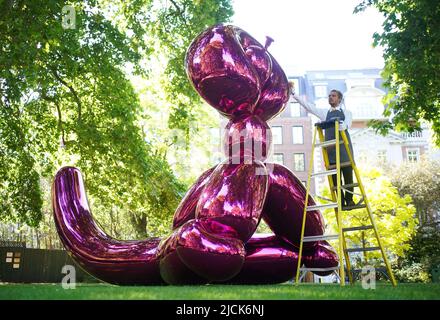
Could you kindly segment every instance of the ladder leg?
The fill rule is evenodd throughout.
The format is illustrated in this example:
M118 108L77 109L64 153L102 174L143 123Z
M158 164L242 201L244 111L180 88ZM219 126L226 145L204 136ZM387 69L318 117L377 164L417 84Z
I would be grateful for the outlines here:
M345 236L343 231L342 234L342 241L344 256L347 269L347 273L349 278L349 282L352 284L354 284L354 279L351 270L351 264L349 255L347 251L347 246ZM335 192L333 190L332 192L332 197L335 198L336 198ZM336 217L338 213L339 212L335 212ZM337 218L337 222L338 224L338 220Z
M338 204L337 217L336 215L337 220L339 240L339 244L338 248L339 250L340 270L339 272L340 276L340 285L345 286L344 254L343 236L342 225L341 212L342 208L341 201L341 183L340 160L340 154L339 131L339 122L335 120L335 130L336 152L336 160L337 182L337 200Z
M347 273L349 278L349 282L354 285L354 281L353 276L351 270L351 266L350 257L347 251L347 245L345 237L344 232L342 232L342 242L345 261L347 269ZM332 189L334 191L331 191L332 197L334 199L336 199L337 195L336 195L334 190ZM338 216L338 212L336 211L335 213L336 217ZM337 224L339 220L337 218L337 222ZM332 184L330 187L333 188ZM338 228L339 230L339 225Z
M357 167L354 162L353 157L349 148L348 140L344 132L342 132L342 136L344 144L355 174L359 187L365 203L371 224L373 226L374 234L381 252L382 257L387 269L388 274L393 286L398 285L393 274L389 261L387 257L380 238L371 208L368 200L366 196L366 193L359 174Z
M296 282L295 280L296 285L298 285L300 281L300 274L302 258L303 244L305 228L306 219L308 202L311 183L311 175L313 170L314 146L315 148L316 138L316 129L315 129L313 138L312 147L312 153L310 159L309 167L309 171L306 190L306 194L303 213L302 226L300 240L300 246L298 256L298 261L296 273Z
M343 242L343 247L346 264L347 268L347 272L349 279L350 284L354 284L354 281L351 269L351 264L349 255L347 251L347 248L345 236L346 235L342 234Z
M371 223L373 226L374 233L379 247L381 252L382 257L386 267L387 271L388 274L393 286L397 286L397 284L388 259L382 244L377 228L373 215L372 215L369 203L366 200L367 208L368 212Z
M351 276L349 256L346 252L346 247L345 238L342 231L342 225L340 229L339 227L340 223L338 217L338 212L340 212L341 206L341 200L342 194L334 190L335 183L334 182L332 176L328 176L328 183L330 187L330 191L332 199L332 201L338 203L339 209L335 209L335 215L338 228L339 243L338 246L340 247L342 242L342 252L345 254L341 254L341 250L338 250L338 254L340 262L340 267L345 268L344 267L344 257L347 264L347 270L349 270L349 278L351 283L353 281ZM324 148L323 153L323 158L325 167L329 168L330 164L327 151ZM321 141L325 141L324 135L321 128L318 129L319 136ZM336 184L339 191L341 190L340 181L340 176L337 175ZM345 284L345 275L342 277L334 271L342 285L343 280ZM340 166L338 171L340 172ZM341 268L340 268L339 272L341 272ZM342 274L344 274L343 270Z

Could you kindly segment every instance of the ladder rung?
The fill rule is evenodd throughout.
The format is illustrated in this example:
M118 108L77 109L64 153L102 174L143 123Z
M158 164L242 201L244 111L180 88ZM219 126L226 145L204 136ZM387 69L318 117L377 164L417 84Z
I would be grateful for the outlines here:
M366 205L364 204L356 204L358 205L350 206L342 206L342 211L346 211L355 209L366 208Z
M314 173L310 176L313 177L323 176L332 175L337 173L337 170L335 169L333 170L323 171Z
M359 184L358 183L354 183L354 184L341 185L341 188L359 187ZM332 189L333 191L336 190L337 190L337 186L334 186Z
M302 271L309 271L314 272L314 271L318 272L333 271L339 270L339 266L335 267L323 268L311 268L303 267L299 269Z
M351 231L366 230L375 228L371 225L367 225L369 226L361 226L345 228L342 229L343 232L349 232Z
M390 278L390 274L389 274L387 269L386 266L381 266L379 267L374 267L375 273L381 273L387 277L389 280ZM351 269L353 275L357 273L358 274L364 271L362 270L364 269Z
M322 129L335 128L335 121L339 121L336 119L328 121L323 121L315 123L315 126L320 128Z
M318 205L308 206L306 210L307 211L311 211L323 209L333 208L337 208L338 206L338 204L336 203L329 203L331 204L326 204Z
M346 252L358 252L375 251L380 250L380 247L369 247L365 248L354 248L346 249Z
M351 166L351 162L349 160L348 162L344 162L340 163L340 166L341 168ZM329 165L328 169L336 169L336 164L332 165Z
M331 146L335 146L336 145L336 141L334 138L333 140L329 140L315 144L315 147L323 147L323 148ZM340 144L344 143L343 142L341 139Z
M326 235L312 236L308 236L303 238L303 242L310 242L324 240L331 240L338 239L339 237L337 234L335 235Z
M329 202L332 202L333 200L322 196L320 195L315 195L316 198L322 200Z

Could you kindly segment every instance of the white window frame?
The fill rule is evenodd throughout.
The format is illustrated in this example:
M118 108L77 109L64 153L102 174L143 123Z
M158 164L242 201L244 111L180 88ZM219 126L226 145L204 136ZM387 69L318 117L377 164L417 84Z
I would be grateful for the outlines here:
M300 144L304 144L304 127L302 126L292 126L292 144L296 144L294 145ZM295 128L301 128L301 142L294 142L296 141L295 137L297 137L297 136L294 131L295 131Z
M284 154L282 153L274 153L273 156L273 162L275 163L284 165ZM276 161L276 156L281 156L281 163L280 161Z
M290 105L290 115L292 118L296 118L301 117L301 105L300 107L299 103L295 103L291 102Z
M415 163L419 161L420 159L420 149L418 148L408 148L406 154L407 152L407 161L413 163ZM415 152L415 155L414 155L410 153ZM415 159L413 159L411 158L415 156Z
M272 126L272 139L274 146L275 144L279 145L283 144L283 127L281 126ZM279 144L275 138L279 136L275 134L275 130L276 132L278 129L279 127L280 133L279 138L280 136L280 141Z
M294 153L293 156L293 165L294 171L299 172L304 172L306 168L305 163L306 159L305 158L305 153ZM296 164L296 158L295 156L298 155L302 155L303 163L303 168L302 170L298 170Z

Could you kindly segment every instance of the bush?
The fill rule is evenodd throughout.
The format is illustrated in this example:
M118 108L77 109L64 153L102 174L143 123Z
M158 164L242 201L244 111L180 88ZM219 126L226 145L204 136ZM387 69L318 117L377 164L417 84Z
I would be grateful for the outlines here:
M401 267L393 266L393 272L398 282L413 283L426 283L431 282L431 279L428 267L422 263L413 263L408 265L404 265Z

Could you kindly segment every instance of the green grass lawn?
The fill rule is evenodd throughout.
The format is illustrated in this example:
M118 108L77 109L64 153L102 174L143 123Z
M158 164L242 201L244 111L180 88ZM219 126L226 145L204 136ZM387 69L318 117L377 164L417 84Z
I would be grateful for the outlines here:
M359 284L352 286L341 287L336 284L302 284L298 286L286 283L277 285L215 285L193 286L162 286L122 287L105 284L77 284L76 288L67 290L62 288L61 284L0 284L0 300L10 299L19 300L23 299L66 300L99 300L103 299L134 300L142 299L155 300L277 300L339 300L343 299L368 300L434 300L440 300L440 284L399 284L396 288L387 283L378 283L375 290L366 290Z

